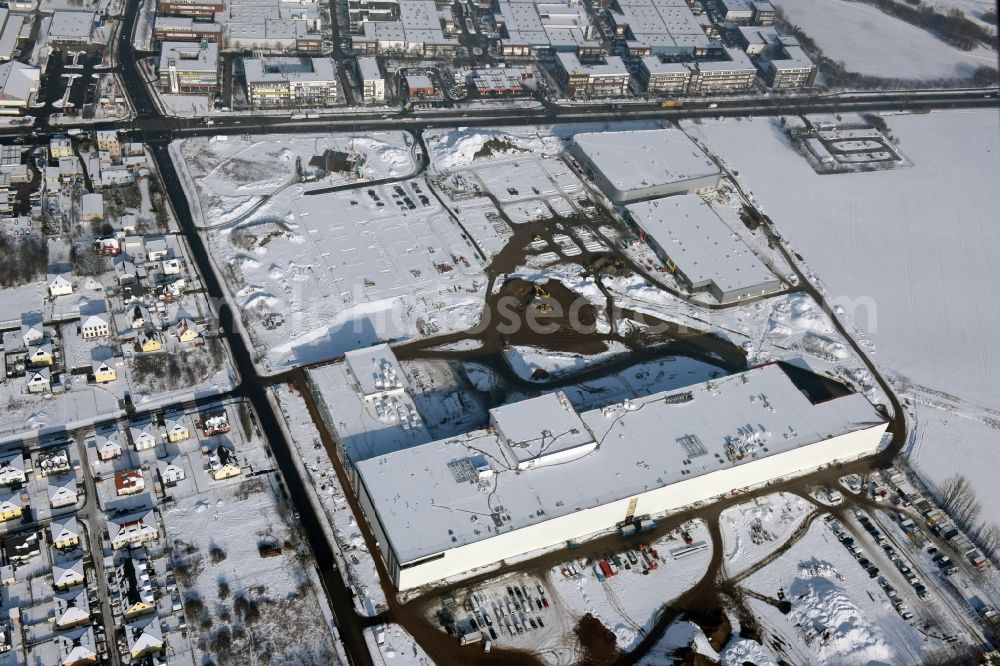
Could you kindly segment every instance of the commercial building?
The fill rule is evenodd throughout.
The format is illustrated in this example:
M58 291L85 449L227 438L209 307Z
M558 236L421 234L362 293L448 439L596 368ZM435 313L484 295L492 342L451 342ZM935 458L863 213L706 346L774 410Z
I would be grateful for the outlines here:
M331 364L309 370L308 376L324 418L336 431L340 445L337 450L356 486L356 475L354 464L358 461L426 443L432 439L425 424L416 409L405 373L388 345L380 345L346 353L344 362Z
M164 42L161 46L159 69L161 91L168 93L208 93L217 90L219 83L219 68L218 45L210 42L195 43L191 42Z
M753 14L752 22L756 25L765 26L773 25L775 23L777 14L776 9L772 3L765 0L753 0L751 3Z
M691 76L691 70L686 64L673 62L663 62L658 56L648 56L641 59L637 76L642 87L650 94L683 95L687 92Z
M628 94L630 77L628 70L620 57L612 56L604 58L603 62L583 65L576 54L559 52L556 56L556 77L565 94L571 98L592 98L623 97Z
M16 115L23 114L28 105L34 98L38 91L40 70L20 62L12 60L0 65L0 115Z
M590 24L585 5L578 0L554 0L550 2L537 2L533 0L497 0L494 18L500 37L500 51L503 56L522 57L562 52L597 53L600 49L599 35Z
M50 43L90 43L93 30L97 24L97 16L95 12L62 10L56 10L52 16L48 31L48 38Z
M720 169L682 130L668 129L616 132L582 133L574 136L570 150L606 196L615 203L620 204L683 193L711 191L717 187L721 178Z
M758 62L764 76L765 81L772 89L796 89L814 86L818 69L807 55L794 37L782 35L768 46L762 53Z
M321 53L323 37L319 3L312 0L303 0L299 2L283 2L279 0L257 0L252 3L230 3L216 18L223 26L223 47L232 50L248 50L271 53Z
M261 58L243 59L248 98L252 107L257 109L300 107L326 107L335 105L338 100L336 66L332 58L286 57L267 57Z
M609 15L615 33L633 44L646 46L651 54L696 57L704 56L721 49L721 44L716 40L710 38L703 23L694 16L686 0L615 0ZM630 51L634 51L636 47L630 45Z
M467 83L470 90L474 90L479 97L486 97L508 95L518 95L526 93L525 83L534 79L534 71L527 67L506 67L502 68L475 69L471 71L467 77Z
M371 56L357 57L358 80L360 81L363 104L383 104L385 100L385 80L380 69L377 58Z
M222 1L210 0L159 0L156 11L158 15L197 18L210 18L223 11L224 7Z
M724 50L728 57L728 61L703 61L692 64L692 74L687 93L693 95L708 94L735 94L749 92L753 88L756 78L756 68L744 52L734 48L728 48Z
M626 216L677 279L692 292L707 291L720 303L726 303L775 291L781 288L781 282L722 220L700 196L692 193L626 205Z
M754 12L750 0L716 0L716 4L720 15L725 21L735 23L749 23L753 18Z
M216 43L220 42L222 29L218 23L197 21L187 17L163 16L157 15L154 24L154 36L157 41L172 41L176 42L187 41L206 41Z
M13 58L13 54L17 47L25 20L25 16L19 15L11 15L6 7L0 9L0 61L6 61Z
M360 502L380 544L380 552L398 588L408 590L611 529L641 514L655 515L751 487L875 453L888 423L865 397L796 368L770 365L684 389L655 394L579 414L557 393L491 410L491 427L358 462Z
M350 0L348 6L352 32L357 32L352 37L352 48L357 52L365 54L377 53L429 57L453 55L459 48L450 7L440 9L434 0L401 0L389 2L382 1Z

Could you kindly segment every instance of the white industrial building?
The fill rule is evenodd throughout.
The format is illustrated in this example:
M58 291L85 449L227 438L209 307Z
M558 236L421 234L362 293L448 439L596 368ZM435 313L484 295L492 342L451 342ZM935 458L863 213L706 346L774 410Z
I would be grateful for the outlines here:
M680 129L667 129L617 132L584 133L575 135L571 148L573 154L608 198L619 204L682 193L711 191L717 187L721 178L720 168Z
M626 205L626 217L675 276L692 292L707 291L720 303L727 303L776 291L781 288L781 281L723 221L699 195L689 194Z
M335 363L309 370L308 375L325 421L336 431L340 445L339 450L352 477L354 473L353 464L361 460L425 443L432 438L412 399L405 374L388 345L383 345L347 352L343 363Z
M691 504L877 452L888 422L865 397L797 369L771 365L679 390L659 393L579 414L557 393L491 410L491 427L358 462L360 500L380 545L380 551L400 591L412 589L611 529L634 516L674 511Z

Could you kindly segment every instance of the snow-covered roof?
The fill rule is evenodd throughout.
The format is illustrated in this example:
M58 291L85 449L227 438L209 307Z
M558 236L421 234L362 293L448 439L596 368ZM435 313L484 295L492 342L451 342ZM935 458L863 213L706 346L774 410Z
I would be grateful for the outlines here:
M96 18L96 12L61 10L56 10L53 14L48 33L50 37L58 39L79 41L83 42L88 41Z
M772 456L846 433L885 424L885 419L862 394L849 394L813 402L782 366L769 365L683 389L660 393L580 414L580 418L598 444L589 454L566 463L521 471L496 432L481 430L357 462L357 469L400 564L576 512L600 506L684 480ZM484 476L474 462L485 458L493 472Z
M357 381L362 396L366 397L408 389L406 377L389 345L383 344L370 347L346 352L345 357L346 364Z
M375 57L369 56L367 57L357 57L357 64L361 81L366 81L381 80L383 77Z
M79 525L75 516L71 515L69 516L54 518L49 526L49 531L53 542L61 541L79 537Z
M596 444L593 435L562 392L555 392L495 408L490 410L491 422L506 447L506 452L515 461L517 469L525 469L581 456L591 451Z
M84 579L84 563L81 557L67 562L53 564L52 571L53 575L54 585L58 587L76 584Z
M289 81L332 82L336 80L336 74L334 62L331 58L285 57L243 58L246 81L250 84L257 83L269 83Z
M310 379L318 388L322 405L330 415L330 423L335 429L344 448L351 460L359 460L428 442L431 437L409 393L402 390L389 394L378 394L368 399L355 388L346 362L317 367L309 370Z
M565 52L560 52L555 55L562 68L569 74L580 74L592 77L614 77L629 76L629 72L621 58L617 56L609 56L605 58L603 63L594 63L582 64L575 53Z
M56 628L61 628L86 623L90 618L90 611L87 588L79 588L79 589L55 594L53 601Z
M206 42L163 42L161 46L160 63L160 69L165 72L172 66L181 71L194 72L216 72L218 65L218 44Z
M626 206L629 215L640 228L652 237L696 289L714 283L720 293L732 293L761 285L773 285L778 279L736 234L732 231L700 196L693 194L684 194L649 201L630 204Z
M692 180L716 175L720 173L718 166L681 130L671 128L654 130L591 133L577 134L573 140L575 147L621 192Z

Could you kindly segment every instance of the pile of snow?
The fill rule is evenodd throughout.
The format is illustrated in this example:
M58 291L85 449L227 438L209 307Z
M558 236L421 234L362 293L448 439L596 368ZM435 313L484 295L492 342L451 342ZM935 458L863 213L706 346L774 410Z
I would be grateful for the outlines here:
M884 641L877 627L871 624L864 614L839 587L836 581L837 574L829 563L818 562L800 568L800 576L794 580L789 589L789 598L793 600L792 608L788 616L789 623L799 628L806 643L810 646L818 661L825 662L850 654L853 661L876 661L892 663L893 652Z

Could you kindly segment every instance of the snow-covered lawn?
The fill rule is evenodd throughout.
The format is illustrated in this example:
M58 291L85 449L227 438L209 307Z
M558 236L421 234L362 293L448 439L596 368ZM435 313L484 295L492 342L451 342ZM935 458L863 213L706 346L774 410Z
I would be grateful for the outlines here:
M777 4L785 13L790 23L802 29L830 59L844 63L848 71L885 78L914 79L968 78L978 66L996 66L997 54L981 47L971 52L965 52L952 47L923 29L887 15L870 5L846 0L778 0Z
M937 481L959 471L976 480L975 489L992 515L1000 504L1000 493L981 463L996 441L1000 397L996 379L1000 374L1000 349L989 335L1000 328L993 285L1000 283L1000 266L994 257L1000 234L994 220L1000 205L1000 150L997 145L1000 121L995 111L958 111L886 116L890 130L915 166L911 168L867 173L819 176L787 145L779 125L771 119L685 125L689 132L702 138L740 177L778 228L825 284L827 296L845 302L844 319L852 319L873 342L881 368L895 376L902 392L935 409L919 408L915 462L923 474ZM964 426L962 415L979 421L980 425ZM947 429L937 426L944 419L950 423Z

